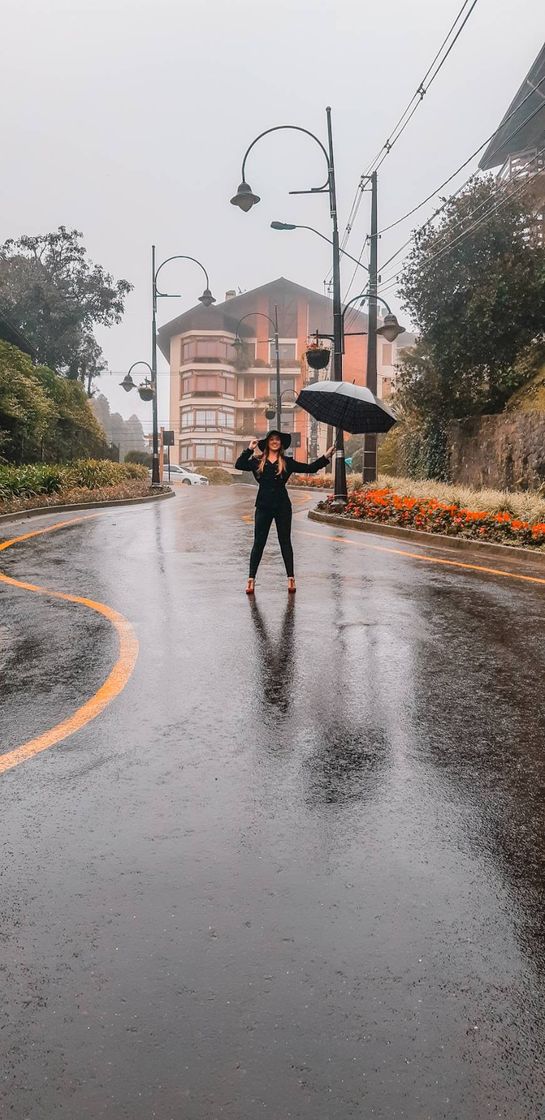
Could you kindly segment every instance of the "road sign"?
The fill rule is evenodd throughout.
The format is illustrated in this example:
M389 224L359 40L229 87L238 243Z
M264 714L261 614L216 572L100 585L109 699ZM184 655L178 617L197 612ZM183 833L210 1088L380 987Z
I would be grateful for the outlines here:
M175 434L173 430L164 430L163 433L163 446L167 447L174 446L175 440Z

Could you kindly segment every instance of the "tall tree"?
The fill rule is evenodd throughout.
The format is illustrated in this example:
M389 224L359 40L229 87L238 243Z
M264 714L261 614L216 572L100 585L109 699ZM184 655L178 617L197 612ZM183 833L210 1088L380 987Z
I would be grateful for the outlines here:
M39 361L71 379L79 380L90 388L92 377L105 368L101 350L93 335L93 329L96 324L108 326L121 321L126 296L133 288L127 280L116 280L100 266L89 261L80 232L60 226L58 230L49 234L8 239L0 247L0 304L17 327L32 343Z
M446 201L439 223L430 223L419 231L399 284L402 300L420 334L419 343L402 356L397 375L396 402L408 422L402 442L406 469L413 474L442 478L448 474L448 423L455 418L501 410L512 393L531 376L531 363L519 360L545 337L545 252L535 218L536 205L530 184L501 184L491 177L471 179L460 194Z
M105 435L91 408L90 403L81 384L61 377L52 370L43 366L34 367L30 358L14 346L0 340L0 462L60 461L84 456L99 457L110 456Z
M448 201L437 224L431 223L419 231L400 282L400 296L421 336L421 346L401 364L398 400L426 417L446 420L475 413L499 411L524 377L523 368L516 362L522 351L545 334L545 248L540 241L531 189L499 183L491 177L471 179L462 192Z

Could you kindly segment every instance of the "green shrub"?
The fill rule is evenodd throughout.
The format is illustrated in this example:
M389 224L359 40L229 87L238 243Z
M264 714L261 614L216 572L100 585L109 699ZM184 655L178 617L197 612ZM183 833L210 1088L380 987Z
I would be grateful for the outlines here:
M81 460L66 464L28 464L20 467L8 466L0 466L0 501L68 491L79 488L94 490L104 487L117 485L128 480L146 480L148 476L146 467L136 464L120 464L105 460Z
M145 466L150 470L152 466L153 458L149 452L145 451L131 450L125 455L124 460L125 463L140 464Z
M227 485L233 483L233 477L224 469L220 467L213 467L197 464L195 470L200 474L208 478L211 485Z

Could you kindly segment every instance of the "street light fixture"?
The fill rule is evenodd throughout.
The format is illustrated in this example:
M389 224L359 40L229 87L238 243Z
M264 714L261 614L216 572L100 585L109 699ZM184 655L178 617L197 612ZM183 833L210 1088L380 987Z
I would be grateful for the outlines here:
M343 335L345 314L353 303L359 303L360 308L369 300L367 365L366 382L368 388L375 394L377 393L377 352L376 339L378 335L393 343L396 338L404 332L405 328L401 326L386 300L376 294L376 283L372 283L374 276L376 281L376 268L372 268L369 290L355 297L347 303L343 311ZM365 437L365 441L363 465L363 479L364 483L374 482L377 477L377 438L375 433L368 433ZM377 303L383 304L387 312L382 326L377 329Z
M319 147L326 161L327 167L327 179L323 185L305 190L288 192L292 194L328 194L332 224L333 273L333 375L335 380L342 380L342 319L340 277L340 251L337 212L335 173L331 117L331 107L326 107L328 139L327 149L317 136L303 127L291 125L275 126L266 130L257 136L248 147L242 161L241 181L236 194L230 199L231 203L247 213L261 198L255 194L247 181L245 173L245 165L250 152L258 141L265 136L275 132L284 130L297 131L310 137ZM343 432L339 429L336 436L335 477L335 497L346 502L347 492Z
M139 365L143 365L152 373L151 365L144 361L137 361L131 366L120 385L125 391L129 392L136 387L141 398L143 401L151 401L155 395L155 390L153 386L153 381L146 377L138 387L131 377L131 373L134 368Z
M287 223L276 221L270 223L272 229L279 231L291 231L301 229L311 231L332 246L333 244L332 240L313 227L306 225ZM366 271L370 271L362 261L355 258L345 250L341 248L339 250L341 254Z
M181 298L176 294L165 293L158 290L157 281L161 269L168 263L174 260L189 260L198 265L204 274L206 283L206 287L198 300L207 308L216 302L210 290L209 278L206 270L199 260L190 256L177 254L166 258L156 269L155 248L153 244L152 249L152 349L151 386L153 393L153 446L152 469L152 486L160 486L159 455L158 406L157 397L157 299L162 298Z
M234 205L240 208L244 212L248 212L256 204L260 202L260 196L255 195L247 182L242 181L238 188L237 192L230 201Z
M389 305L382 297L375 295L374 299L378 302L382 303L386 309L387 313L384 318L383 325L376 329L376 334L384 338L389 342L394 342L399 335L405 332L406 328L400 325L395 315L393 314ZM365 293L361 293L349 301L345 306L342 313L343 327L343 335L344 333L344 320L347 312L352 305L359 302L360 307L370 300L371 296L370 292L366 291ZM376 387L372 390L376 393Z

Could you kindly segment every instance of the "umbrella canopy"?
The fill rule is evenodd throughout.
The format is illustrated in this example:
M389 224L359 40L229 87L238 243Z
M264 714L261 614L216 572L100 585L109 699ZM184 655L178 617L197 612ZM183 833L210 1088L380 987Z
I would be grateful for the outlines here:
M394 413L367 388L346 382L328 381L316 382L301 390L296 403L308 412L317 420L352 434L387 432L397 421Z

